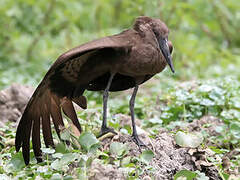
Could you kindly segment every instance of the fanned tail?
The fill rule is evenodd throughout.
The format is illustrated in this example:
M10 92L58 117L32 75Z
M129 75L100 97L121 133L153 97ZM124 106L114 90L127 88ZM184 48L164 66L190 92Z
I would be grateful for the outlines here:
M79 123L72 101L66 97L62 98L51 92L47 85L42 82L38 87L34 93L26 107L24 112L21 118L17 129L15 143L16 151L18 152L22 146L22 151L25 164L29 164L30 156L30 136L32 132L32 140L33 150L36 158L38 162L42 161L41 143L40 136L40 129L42 124L43 136L46 147L53 146L54 148L54 144L51 129L51 123L50 118L51 116L54 126L59 138L60 138L60 127L64 126L63 119L61 112L61 107L65 115L71 120L81 134L81 126ZM80 96L79 98L74 98L78 105L85 109L86 107L86 100L84 96Z

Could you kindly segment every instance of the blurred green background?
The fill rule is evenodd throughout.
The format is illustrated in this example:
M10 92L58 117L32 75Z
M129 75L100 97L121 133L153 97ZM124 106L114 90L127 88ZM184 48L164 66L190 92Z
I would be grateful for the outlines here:
M240 77L240 0L186 0L182 1L174 0L163 1L157 0L91 0L70 0L66 1L62 0L0 0L0 90L13 82L17 82L36 86L42 78L50 66L57 58L61 54L69 49L88 41L105 36L118 33L125 29L130 28L136 17L142 15L160 18L167 24L170 30L170 35L169 39L173 42L174 48L174 61L176 72L175 76L171 74L168 68L161 76L183 81L195 79L208 79L230 75Z

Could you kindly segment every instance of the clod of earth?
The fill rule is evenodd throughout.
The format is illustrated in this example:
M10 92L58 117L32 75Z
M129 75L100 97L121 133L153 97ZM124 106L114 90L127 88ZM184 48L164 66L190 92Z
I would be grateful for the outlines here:
M13 84L8 88L1 91L0 92L0 127L3 127L5 123L10 121L12 122L16 122L21 116L27 103L29 100L34 90L33 87L29 86L26 86L18 84L14 83L16 84Z

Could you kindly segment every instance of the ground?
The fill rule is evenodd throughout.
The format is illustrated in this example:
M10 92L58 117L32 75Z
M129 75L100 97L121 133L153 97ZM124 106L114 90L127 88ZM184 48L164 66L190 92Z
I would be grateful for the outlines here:
M147 180L152 178L161 180L172 179L175 174L181 170L187 170L202 173L211 180L223 179L219 176L219 171L215 163L209 162L209 159L215 159L219 158L213 151L208 148L208 146L212 146L211 141L205 140L205 146L199 146L194 148L177 146L175 137L175 133L180 127L178 126L171 130L167 130L166 128L159 128L158 133L153 136L148 132L140 128L141 126L141 121L137 120L138 131L140 137L147 147L148 148L139 148L133 141L130 135L120 133L114 136L107 136L100 139L101 143L101 147L100 148L101 152L108 152L111 148L110 146L115 142L125 145L127 151L120 156L114 156L114 153L109 155L107 163L103 163L104 156L100 155L92 161L87 172L89 179L105 180L110 179L126 179L131 174L129 169L134 168L118 164L126 164L130 162L138 161L137 165L138 171L133 171L132 176L138 176L134 173L139 173L138 177L142 179ZM28 86L23 86L18 84L14 84L10 87L0 92L0 110L1 108L0 117L0 126L4 126L9 121L15 122L17 124L27 102L33 92L33 88ZM217 136L219 132L215 131L215 127L222 124L223 122L217 118L209 115L206 115L201 118L197 119L183 127L180 128L189 132L197 132L204 129L210 136ZM134 159L134 157L141 157L142 152L150 149L154 156L149 162L145 162L138 159ZM131 120L128 115L121 114L117 114L120 126L130 125ZM70 174L75 174L74 168L78 166L73 163L68 170ZM9 142L4 145L11 146L14 144ZM206 126L207 123L210 126ZM4 134L0 134L0 135L4 136ZM231 158L230 156L226 158Z

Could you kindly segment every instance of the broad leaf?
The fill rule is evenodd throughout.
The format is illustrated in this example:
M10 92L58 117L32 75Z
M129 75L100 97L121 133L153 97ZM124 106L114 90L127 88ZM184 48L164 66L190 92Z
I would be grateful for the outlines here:
M79 138L79 142L82 148L89 152L92 149L93 150L99 147L99 142L97 138L91 133L87 132L83 133L82 133Z
M184 180L182 179L189 180L193 180L195 177L196 179L197 173L187 170L182 170L178 172L174 175L174 180L181 180L179 179Z
M201 134L199 133L194 133L196 134L190 133L186 133L179 131L175 136L176 144L177 144L182 147L188 147L195 148L199 146L203 141L203 138Z

